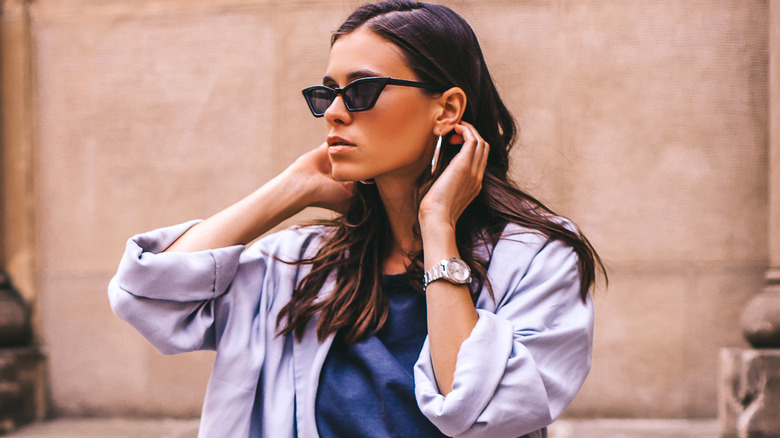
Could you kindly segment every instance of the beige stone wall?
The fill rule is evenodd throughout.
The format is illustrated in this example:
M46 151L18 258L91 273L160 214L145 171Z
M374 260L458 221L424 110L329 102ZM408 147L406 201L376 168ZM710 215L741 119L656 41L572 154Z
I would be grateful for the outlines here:
M104 291L130 234L210 214L257 187L323 138L324 123L310 117L298 90L321 79L327 60L329 36L357 1L185 0L12 0L2 3L3 143L3 263L20 279L25 296L36 305L38 337L49 353L50 391L55 414L193 416L198 414L212 357L210 352L163 358L110 312ZM767 264L768 2L759 0L631 1L608 0L448 1L473 24L499 87L521 126L521 143L514 152L516 180L584 228L610 268L610 290L597 292L597 331L592 374L568 415L663 417L714 416L717 349L743 345L737 319L745 301L760 289Z
M770 0L770 14L771 20L769 33L771 41L769 45L770 54L769 85L771 93L770 103L769 136L770 141L769 162L769 265L771 269L767 274L768 279L776 284L780 282L780 0Z

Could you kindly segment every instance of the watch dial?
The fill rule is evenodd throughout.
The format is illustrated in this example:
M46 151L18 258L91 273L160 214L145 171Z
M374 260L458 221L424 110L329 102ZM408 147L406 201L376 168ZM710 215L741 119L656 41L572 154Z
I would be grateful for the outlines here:
M457 261L453 262L451 261L447 266L447 270L451 277L457 281L465 281L469 279L470 273L469 269L463 262Z

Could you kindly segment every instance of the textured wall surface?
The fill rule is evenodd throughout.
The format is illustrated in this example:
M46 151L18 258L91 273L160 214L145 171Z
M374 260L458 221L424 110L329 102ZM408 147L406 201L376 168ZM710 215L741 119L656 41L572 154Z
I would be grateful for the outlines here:
M609 0L448 1L474 26L498 86L521 126L521 144L514 150L514 174L521 185L582 226L609 266L610 291L597 290L597 329L593 371L568 415L664 417L714 416L718 348L743 345L738 328L739 313L747 299L760 289L767 264L767 90L768 2L756 0L629 1ZM30 100L31 134L4 127L6 137L16 132L22 140L5 144L4 157L28 140L33 152L6 158L4 166L18 165L34 189L8 204L32 202L35 220L26 250L34 254L35 281L22 292L36 303L40 338L48 351L52 403L57 414L197 416L212 358L210 352L163 358L129 327L111 314L104 291L131 234L210 214L247 194L324 138L324 121L312 119L298 90L320 81L327 62L329 35L357 2L333 1L38 0L24 5L25 14L5 14L4 29L26 25L30 60ZM20 45L12 39L3 38L5 53ZM11 13L23 7L20 0L3 5ZM4 79L4 91L24 79Z

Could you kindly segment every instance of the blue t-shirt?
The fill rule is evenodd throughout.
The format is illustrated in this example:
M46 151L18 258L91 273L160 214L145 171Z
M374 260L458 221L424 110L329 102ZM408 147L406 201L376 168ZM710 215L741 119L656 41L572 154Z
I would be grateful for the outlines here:
M419 356L427 331L425 296L412 288L406 274L384 276L383 287L389 301L389 315L386 324L374 335L353 344L345 343L342 336L337 334L330 349L322 370L316 401L316 419L319 435L324 438L337 437L383 438L392 437L445 437L421 412L415 400L414 390L413 366Z

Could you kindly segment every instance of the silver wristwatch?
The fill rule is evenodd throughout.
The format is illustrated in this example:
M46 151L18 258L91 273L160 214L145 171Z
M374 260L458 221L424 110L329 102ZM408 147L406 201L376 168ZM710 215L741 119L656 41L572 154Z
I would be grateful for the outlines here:
M423 280L423 290L425 291L428 285L434 281L441 279L446 280L454 284L468 284L471 280L471 274L470 269L466 263L462 260L454 257L449 259L443 260L438 263L425 273Z

